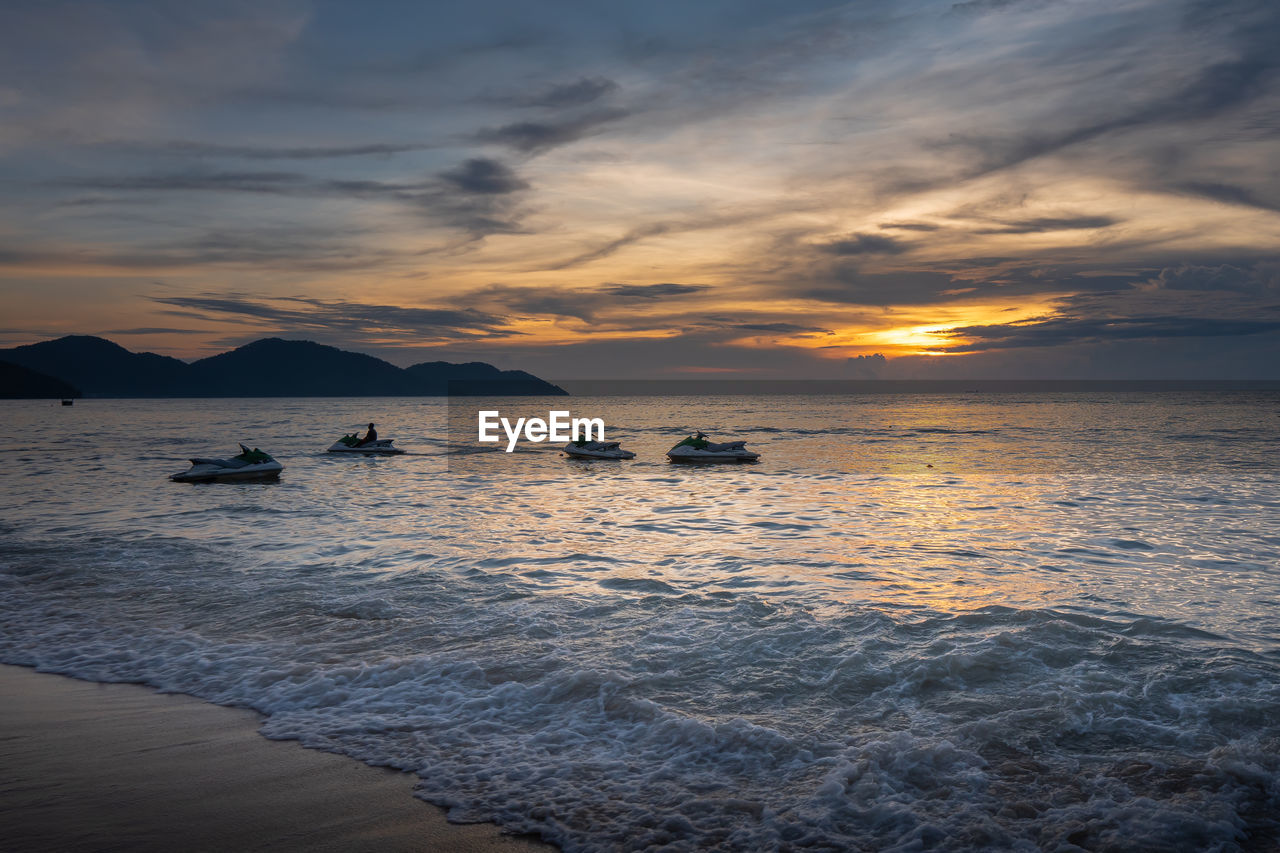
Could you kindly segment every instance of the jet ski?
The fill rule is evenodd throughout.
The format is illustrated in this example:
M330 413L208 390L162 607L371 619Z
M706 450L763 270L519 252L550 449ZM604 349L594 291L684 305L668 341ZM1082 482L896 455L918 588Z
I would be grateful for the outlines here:
M694 435L688 436L668 451L667 456L672 462L726 462L755 461L759 459L760 454L745 450L745 441L718 443L708 441L705 434L699 432Z
M582 459L598 459L612 460L633 459L636 453L621 449L618 442L582 441L580 442L571 442L563 447L563 451L570 457Z
M191 458L192 467L186 471L171 475L170 479L177 482L191 482L195 483L277 479L284 466L268 454L256 448L250 449L241 443L241 453L229 459L215 458Z
M328 448L329 453L351 453L369 455L398 455L406 452L402 449L394 447L392 439L378 439L361 445L358 435L345 435Z

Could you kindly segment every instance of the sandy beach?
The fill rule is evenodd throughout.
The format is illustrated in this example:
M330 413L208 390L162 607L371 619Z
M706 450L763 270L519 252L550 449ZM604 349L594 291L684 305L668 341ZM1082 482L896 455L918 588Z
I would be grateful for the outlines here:
M413 775L368 766L347 758L263 738L256 732L262 717L251 711L219 707L187 696L159 694L141 686L85 682L13 666L0 666L0 836L8 849L26 851L224 851L231 850L384 851L502 851L526 853L556 849L540 842L503 835L495 825L450 825L441 809L412 798Z

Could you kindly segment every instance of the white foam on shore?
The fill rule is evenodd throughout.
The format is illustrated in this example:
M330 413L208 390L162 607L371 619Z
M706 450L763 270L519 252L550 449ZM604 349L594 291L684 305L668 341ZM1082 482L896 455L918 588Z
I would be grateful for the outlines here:
M1137 836L1148 849L1229 849L1280 810L1280 684L1274 663L1249 652L1200 652L1174 624L1124 622L1053 612L991 608L959 615L915 613L909 622L857 607L837 621L747 596L729 604L712 599L600 601L519 598L476 606L493 592L489 576L443 591L426 575L421 593L412 575L389 580L378 597L363 589L339 596L332 582L300 580L266 565L243 573L218 549L171 541L113 542L99 538L76 548L61 547L55 568L46 549L7 549L0 659L93 680L137 681L267 713L264 734L419 773L423 798L451 807L455 820L492 820L579 849L838 847L1117 846ZM608 618L581 619L582 610L607 607Z

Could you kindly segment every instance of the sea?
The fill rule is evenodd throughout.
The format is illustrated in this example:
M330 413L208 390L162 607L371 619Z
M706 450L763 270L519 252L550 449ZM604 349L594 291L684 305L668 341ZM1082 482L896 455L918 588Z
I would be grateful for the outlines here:
M7 435L0 442L0 661L101 682L133 682L264 713L263 735L418 774L417 797L446 807L453 821L491 821L575 851L1276 850L1280 843L1280 391L1230 390L616 396L521 399L518 407L601 417L634 461L576 462L546 443L480 453L447 428L453 403L433 398L29 401L0 401ZM194 456L233 456L238 442L270 452L286 465L278 483L180 484L167 480ZM758 464L696 466L669 464L664 451L695 429L761 453ZM335 439L370 422L409 453L395 458L355 458L324 452Z

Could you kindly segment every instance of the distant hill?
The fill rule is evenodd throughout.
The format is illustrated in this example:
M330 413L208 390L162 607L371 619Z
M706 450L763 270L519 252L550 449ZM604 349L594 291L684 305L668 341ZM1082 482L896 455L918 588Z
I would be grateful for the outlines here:
M74 385L90 396L119 397L191 396L188 386L190 366L180 360L151 353L133 353L108 340L91 336L67 336L62 338L0 351L0 359L16 364Z
M149 353L133 353L108 340L90 336L71 336L1 351L0 359L79 387L87 396L110 397L353 396L440 396L448 394L519 395L566 395L564 390L523 371L503 371L484 363L427 362L404 369L373 357L307 341L287 341L276 338L265 339L189 364L176 359Z
M288 341L273 338L256 341L231 351L197 361L189 365L197 385L211 396L414 396L411 381L402 369L372 356L349 352L307 341Z
M6 361L0 361L0 399L27 399L72 398L81 396L80 390L61 380Z
M472 362L457 364L437 361L420 363L404 369L405 373L412 377L420 394L433 396L450 394L465 396L490 395L494 396L513 395L567 395L565 390L524 371L516 370L502 371L484 362Z

